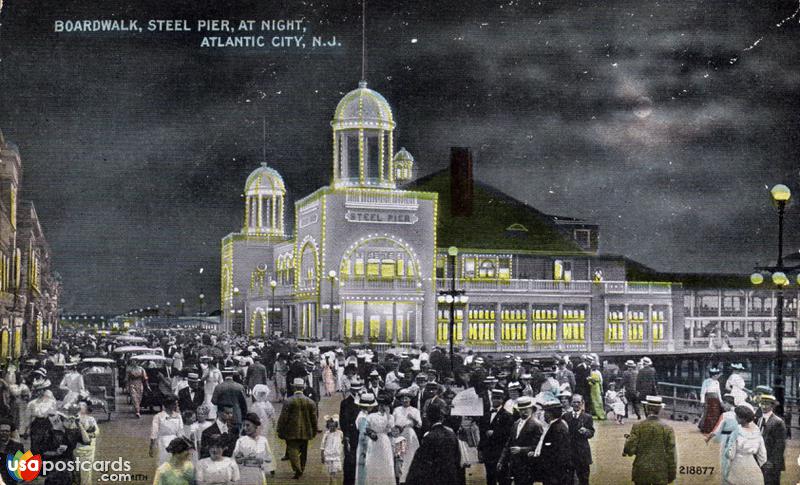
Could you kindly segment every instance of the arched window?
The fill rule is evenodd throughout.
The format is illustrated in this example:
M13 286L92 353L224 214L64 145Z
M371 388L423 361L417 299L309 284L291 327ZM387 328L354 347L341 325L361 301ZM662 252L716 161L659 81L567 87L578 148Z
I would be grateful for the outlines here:
M491 260L481 260L479 267L479 272L478 276L481 278L494 278L496 274L496 270L495 261Z
M392 239L384 237L380 237L365 241L348 250L343 257L339 267L341 280L356 279L379 280L404 279L416 278L418 262L411 251L400 243Z
M316 249L312 244L308 243L302 249L300 262L298 283L301 288L312 288L316 285L317 263Z

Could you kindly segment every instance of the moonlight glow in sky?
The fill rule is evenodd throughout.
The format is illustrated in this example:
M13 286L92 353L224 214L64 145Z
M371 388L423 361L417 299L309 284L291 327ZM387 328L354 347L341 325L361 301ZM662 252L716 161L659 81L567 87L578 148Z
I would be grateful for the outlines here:
M800 75L798 3L793 1L547 1L417 2L398 0L367 3L368 83L390 101L397 121L396 144L412 152L422 175L445 167L450 146L471 146L476 158L476 177L548 213L584 218L600 224L602 252L624 254L663 271L750 272L754 264L774 260L776 214L769 202L768 187L784 182L800 197L798 170ZM203 291L210 309L217 306L220 238L242 226L242 184L262 159L262 118L267 126L266 161L283 174L293 200L329 182L331 152L329 123L336 104L360 80L361 8L356 1L213 2L201 12L196 1L5 0L0 17L0 130L21 148L24 172L22 197L34 200L65 287L63 303L66 311L122 311L186 298L189 309ZM293 19L302 18L313 35L335 36L340 46L316 50L292 48L202 48L202 33L153 32L55 33L54 21L70 19L188 19ZM800 249L800 212L796 203L787 213L787 253Z

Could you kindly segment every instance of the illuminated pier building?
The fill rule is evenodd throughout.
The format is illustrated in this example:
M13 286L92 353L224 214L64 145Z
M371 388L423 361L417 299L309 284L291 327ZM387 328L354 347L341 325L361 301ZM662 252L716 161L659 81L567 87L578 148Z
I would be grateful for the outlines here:
M449 303L438 303L438 291L449 288L454 275L456 288L465 291L469 301L456 305L454 335L457 345L483 352L550 354L557 352L596 352L602 355L652 355L773 352L775 344L775 296L771 291L750 289L747 278L658 273L624 257L598 253L599 227L586 221L544 214L496 189L473 180L471 155L467 149L452 148L450 168L415 180L415 158L395 142L395 121L388 101L362 83L339 102L332 119L331 183L285 208L286 187L279 173L263 164L245 182L243 228L222 240L221 279L222 320L227 329L256 336L277 333L302 340L370 343L377 347L446 344L449 337ZM798 293L786 291L785 349L797 351ZM453 274L448 247L458 247ZM286 234L286 217L294 217L293 234Z

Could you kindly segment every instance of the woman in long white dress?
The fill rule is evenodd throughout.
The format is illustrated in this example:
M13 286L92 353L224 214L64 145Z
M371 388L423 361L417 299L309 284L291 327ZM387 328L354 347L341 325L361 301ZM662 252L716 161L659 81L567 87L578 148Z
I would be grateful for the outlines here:
M422 421L419 410L411 405L412 397L411 392L405 389L398 392L402 405L394 409L393 414L394 424L401 429L401 435L405 440L407 448L403 460L399 483L405 483L407 474L414 456L419 446L419 441L415 429L421 427Z
M745 403L736 407L735 412L739 427L733 431L728 440L727 445L722 457L723 485L763 485L764 482L760 467L767 461L767 454L763 438L757 426L753 421L755 417L755 411L749 404Z
M274 408L269 400L271 392L268 386L264 384L257 384L253 389L252 394L255 402L251 407L251 411L256 414L261 422L259 429L260 434L267 440L267 449L269 456L273 456L268 439L268 435L269 431L273 426L275 419L275 413ZM274 473L275 467L274 461L264 463L263 468L265 472Z
M77 370L74 363L66 363L67 370L59 385L60 389L65 390L66 394L62 402L62 407L66 407L78 401L82 396L86 395L86 391L84 383L83 377Z
M355 478L356 485L395 485L394 458L392 444L389 435L394 425L394 420L389 412L379 411L374 394L367 393L361 396L359 404L362 410L356 419L356 426L359 431L359 437Z
M158 449L158 460L159 465L164 464L170 458L170 454L167 449L172 440L176 438L183 431L183 422L181 414L177 409L177 400L174 396L168 395L163 399L163 410L154 416L151 429L150 456L154 456L156 448Z
M258 429L261 425L261 421L255 413L248 413L243 419L243 425L244 435L240 437L237 441L233 452L233 456L240 468L241 483L251 485L263 485L266 483L265 466L271 464L274 460L269 450L269 446L266 438L258 433Z
M203 374L201 378L204 386L204 404L209 408L209 419L216 419L217 413L217 409L216 405L212 404L211 400L213 396L214 390L218 384L222 383L224 379L214 360L205 356L201 358L201 367L203 370Z
M197 485L232 485L245 482L240 482L240 471L239 467L233 458L223 456L225 445L222 441L220 435L213 435L209 447L209 457L199 460L196 470L196 475Z

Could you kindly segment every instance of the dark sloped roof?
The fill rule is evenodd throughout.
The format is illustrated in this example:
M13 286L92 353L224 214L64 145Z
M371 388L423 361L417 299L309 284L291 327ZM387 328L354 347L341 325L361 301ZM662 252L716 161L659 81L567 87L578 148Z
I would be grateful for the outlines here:
M720 288L741 289L754 288L749 279L749 275L745 275L729 273L679 273L661 272L625 257L626 263L626 279L629 281L660 281L680 283L686 289L702 289L711 288L716 289Z
M437 245L441 247L454 246L466 248L504 250L521 250L551 252L563 252L589 254L576 243L562 234L554 222L553 218L491 186L475 181L473 191L473 208L471 216L451 216L450 179L449 170L445 169L413 181L404 188L419 191L438 192L439 198L437 233ZM524 225L527 231L510 231L505 229L515 223Z

